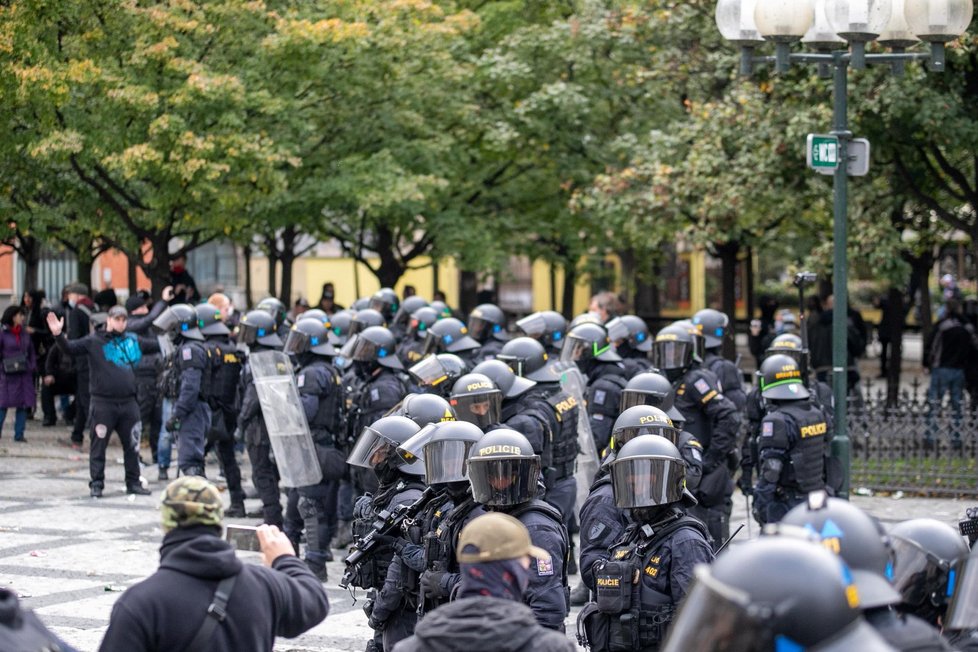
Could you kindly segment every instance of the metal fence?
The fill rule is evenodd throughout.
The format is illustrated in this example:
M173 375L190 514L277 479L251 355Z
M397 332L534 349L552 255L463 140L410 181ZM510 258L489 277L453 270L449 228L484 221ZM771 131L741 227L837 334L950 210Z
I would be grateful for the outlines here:
M942 403L930 405L927 395L927 385L915 379L909 388L903 389L896 407L886 407L885 390L850 398L848 410L848 427L851 440L851 490L897 491L934 496L978 497L978 472L976 468L976 441L978 437L978 400L962 397L960 409L955 410L946 395Z

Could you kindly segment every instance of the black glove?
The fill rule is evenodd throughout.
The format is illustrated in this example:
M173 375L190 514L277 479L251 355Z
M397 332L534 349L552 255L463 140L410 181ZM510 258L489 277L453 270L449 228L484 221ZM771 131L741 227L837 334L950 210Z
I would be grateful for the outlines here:
M394 536L384 535L379 535L374 537L374 539L380 546L388 546L394 549L399 554L403 549L407 542L402 538Z
M180 419L175 416L171 416L165 424L167 431L172 432L176 432L180 430L181 425Z
M443 578L448 574L444 571L434 571L426 570L420 577L419 584L421 592L427 600L436 600L442 598L444 594L442 583Z
M745 496L749 496L752 495L753 489L749 470L742 469L741 473L737 480L737 485Z

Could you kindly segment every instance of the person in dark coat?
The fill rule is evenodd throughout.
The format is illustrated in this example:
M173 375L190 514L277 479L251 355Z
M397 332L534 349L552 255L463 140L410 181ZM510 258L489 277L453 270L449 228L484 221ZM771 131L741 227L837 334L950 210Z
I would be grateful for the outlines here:
M522 603L522 596L529 583L531 558L547 562L551 558L548 552L531 544L529 532L518 519L500 512L492 512L476 518L462 529L456 553L461 566L461 580L456 600L435 610L419 622L413 635L394 646L393 652L448 652L456 650L473 650L557 652L576 650L576 646L563 634L541 627L529 607Z
M220 494L215 486L200 476L183 476L169 484L162 494L161 511L164 536L160 552L160 567L152 576L128 589L113 606L109 623L99 652L149 652L188 649L207 618L220 583L231 576L235 577L225 608L226 615L199 648L210 651L273 650L276 636L295 637L322 622L329 612L328 598L321 583L293 553L292 543L275 527L264 525L257 529L264 565L243 564L236 556L233 547L221 538L223 512Z
M6 416L8 408L15 408L14 442L26 442L24 434L28 411L36 405L36 394L34 382L34 374L37 368L34 348L25 326L26 313L20 305L11 305L4 312L0 320L0 361L0 432Z

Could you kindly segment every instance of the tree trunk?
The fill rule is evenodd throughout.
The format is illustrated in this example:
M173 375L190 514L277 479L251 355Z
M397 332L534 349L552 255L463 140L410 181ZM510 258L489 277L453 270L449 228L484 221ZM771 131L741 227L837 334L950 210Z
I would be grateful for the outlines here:
M474 309L477 304L477 295L478 279L476 273L467 271L460 271L460 291L458 301L458 309L462 314L467 315Z
M749 246L746 250L745 266L746 264L746 314L748 322L754 318L756 309L755 284L753 258L753 249Z
M909 293L910 300L907 311L913 306L914 295L919 291L919 323L922 341L927 342L930 336L932 325L932 309L929 282L929 278L934 262L934 257L932 253L927 253L910 259L912 269Z
M721 261L722 294L721 309L730 319L730 336L725 338L723 346L723 356L731 360L735 359L736 355L736 301L737 259L741 246L739 242L727 242L714 246Z
M153 254L151 259L147 262L140 265L150 280L152 296L154 300L160 300L163 288L170 284L171 275L167 250L168 237L158 241L154 241L152 250Z
M549 266L549 280L550 302L551 305L550 310L555 311L557 310L557 299L556 294L557 290L556 285L556 272L557 268L552 262ZM531 312L532 310L532 303L531 305ZM532 260L531 265L532 267Z
M128 287L129 295L132 296L137 292L137 271L138 267L135 255L127 255L127 267Z
M250 242L242 247L243 250L245 286L244 288L246 308L250 310L253 303L253 284L251 264L252 254L252 248Z
M38 289L39 275L39 268L41 249L40 242L34 237L28 236L20 238L21 254L25 266L23 291Z
M92 280L93 262L87 252L79 251L77 261L77 276L79 281L89 287L90 293L93 289L91 286Z
M283 231L281 236L282 240L282 246L280 258L281 266L281 290L278 296L283 303L287 306L292 306L292 290L293 268L296 257L295 251L299 233L294 225L288 225Z
M267 296L277 296L277 265L279 260L279 256L277 246L277 238L273 235L266 238L266 244L265 249L268 263L267 276Z
M635 279L636 256L632 250L619 251L619 257L621 264L621 275L619 282L621 289L620 295L625 298L628 305L625 307L626 312L634 313L637 305L637 293Z
M561 312L569 322L574 316L574 300L577 272L575 264L565 264L564 269L564 279L562 291L562 299Z
M897 315L892 324L888 324L891 338L887 374L887 396L886 403L888 407L896 407L898 403L902 356L902 344L904 328L904 294L897 286L891 286L888 293L888 304L891 314Z

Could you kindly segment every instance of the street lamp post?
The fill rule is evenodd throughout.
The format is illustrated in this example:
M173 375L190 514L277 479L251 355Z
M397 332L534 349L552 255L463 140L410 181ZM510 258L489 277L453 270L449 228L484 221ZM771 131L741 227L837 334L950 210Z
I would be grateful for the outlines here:
M848 68L863 69L867 63L891 65L897 75L906 61L927 60L932 71L944 71L945 43L959 37L967 29L973 14L973 0L858 0L717 0L716 24L725 39L741 47L741 74L749 75L755 63L774 63L777 72L786 72L792 63L817 64L823 77L830 73L833 79L833 127L831 133L838 141L838 149L833 177L833 270L832 375L835 404L835 435L832 451L843 467L843 485L839 496L848 497L850 472L850 442L847 431L847 333L848 309L846 257L847 243L848 148L853 135L849 130L847 112ZM756 57L753 51L765 41L774 41L776 49L775 57ZM888 53L865 53L866 43L876 40L893 50ZM807 53L791 53L791 44L799 40L817 51ZM906 52L918 39L930 43L930 52Z

